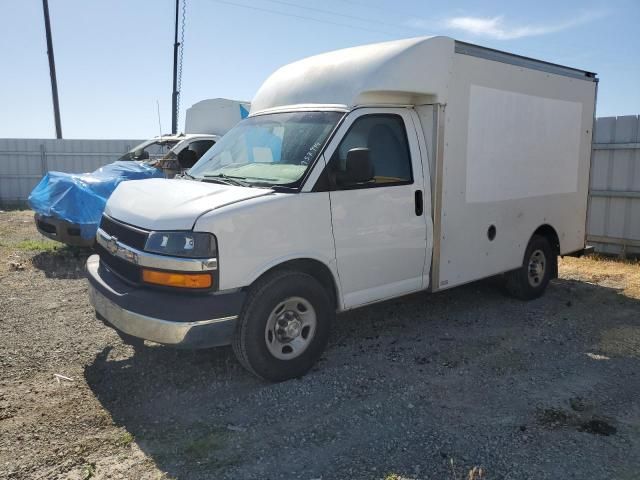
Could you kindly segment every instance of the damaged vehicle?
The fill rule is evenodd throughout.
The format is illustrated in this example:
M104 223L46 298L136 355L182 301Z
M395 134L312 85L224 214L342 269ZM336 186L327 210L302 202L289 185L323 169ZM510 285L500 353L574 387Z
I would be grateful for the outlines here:
M92 173L74 174L49 171L32 191L28 199L30 207L35 211L35 221L38 231L46 237L72 246L89 247L94 245L97 228L107 199L122 181L152 178L171 178L192 167L215 142L248 114L251 103L223 98L200 100L185 111L185 133L155 137L136 146L113 163L100 168Z
M135 147L115 162L104 166L90 173L74 174L53 171L46 174L33 190L28 199L29 205L35 213L34 217L37 229L44 236L71 246L90 247L94 245L96 232L107 200L118 185L123 181L153 178L170 178L194 165L201 156L220 138L216 135L199 134L191 135L181 135L157 137Z

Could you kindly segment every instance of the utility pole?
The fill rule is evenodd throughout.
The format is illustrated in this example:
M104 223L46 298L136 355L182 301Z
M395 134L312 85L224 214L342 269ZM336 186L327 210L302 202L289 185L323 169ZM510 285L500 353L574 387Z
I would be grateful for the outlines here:
M49 15L48 0L43 0L43 5L45 26L48 58L50 72L52 93L54 113L56 133L56 138L61 139L62 135L59 104L55 66L54 54L53 49Z
M175 19L175 28L174 51L173 76L172 108L172 134L176 135L177 129L178 113L177 109L179 92L177 90L177 73L178 51L180 44L178 41L179 6L180 0L176 0Z

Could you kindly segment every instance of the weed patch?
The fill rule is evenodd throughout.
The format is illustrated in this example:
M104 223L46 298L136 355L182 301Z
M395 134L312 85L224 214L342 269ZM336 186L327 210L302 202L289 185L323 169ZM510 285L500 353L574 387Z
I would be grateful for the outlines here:
M59 249L61 245L55 242L46 240L38 240L31 239L27 240L24 240L16 244L15 247L19 250L31 252L53 252Z

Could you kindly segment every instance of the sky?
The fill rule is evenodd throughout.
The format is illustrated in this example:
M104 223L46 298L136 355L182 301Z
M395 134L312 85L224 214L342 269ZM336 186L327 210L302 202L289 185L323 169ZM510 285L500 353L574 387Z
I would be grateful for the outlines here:
M278 67L313 54L363 44L428 35L448 35L461 40L599 73L597 116L640 115L640 0L559 0L517 1L478 0L456 1L399 0L186 0L186 13L180 119L180 130L184 124L184 109L201 99L221 97L250 101L264 80ZM162 132L170 132L175 0L49 0L63 132L64 138L106 138L145 139L159 134L158 105ZM4 1L0 45L0 137L53 138L55 133L41 0Z

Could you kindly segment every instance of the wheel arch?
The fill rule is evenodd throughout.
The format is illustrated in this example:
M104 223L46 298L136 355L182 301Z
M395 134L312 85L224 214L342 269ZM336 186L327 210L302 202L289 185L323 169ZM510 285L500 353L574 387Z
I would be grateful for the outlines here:
M264 269L251 283L251 286L267 275L279 270L292 270L306 273L317 279L327 291L336 310L342 310L342 299L337 276L327 264L317 259L306 257L288 259Z
M559 237L555 228L548 224L543 224L536 229L531 236L535 235L539 235L544 237L548 240L554 251L558 256L561 251L560 245L560 241Z
M538 227L532 234L529 241L536 235L544 237L549 243L552 249L556 256L560 255L561 250L560 241L559 237L555 228L548 224L543 224ZM552 263L554 266L554 270L552 273L552 278L557 278L558 274L557 269L557 261Z

